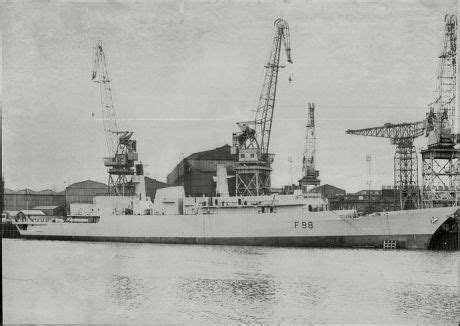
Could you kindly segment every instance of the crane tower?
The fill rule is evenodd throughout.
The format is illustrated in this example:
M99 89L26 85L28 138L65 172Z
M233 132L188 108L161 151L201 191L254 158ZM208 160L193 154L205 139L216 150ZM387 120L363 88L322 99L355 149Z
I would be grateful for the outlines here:
M305 149L304 149L302 170L303 172L303 177L299 181L300 187L303 193L309 191L308 186L317 186L320 184L320 180L318 178L320 172L315 169L316 153L316 141L315 122L314 115L315 107L314 103L308 103L308 118L306 128Z
M458 141L456 133L458 128L457 103L457 86L456 82L457 74L456 64L457 56L456 46L457 36L457 16L447 14L444 19L445 23L443 44L439 62L436 90L437 96L434 102L429 105L429 112L427 116L428 125L426 135L428 139L428 147L421 151L423 168L422 173L422 203L424 207L449 206L456 205L460 192L457 184L460 180L459 175L460 150L454 147Z
M289 34L289 27L287 22L282 19L277 19L274 23L274 38L268 62L265 66L266 71L261 93L256 111L255 119L252 121L237 123L241 132L233 133L233 139L232 154L237 154L237 164L235 169L236 177L236 194L245 196L269 194L271 187L270 175L274 154L269 153L269 148L272 122L276 96L277 83L279 68L285 67L280 65L280 56L282 43L284 46L288 62L292 64Z
M131 139L133 132L129 131L119 131L115 110L113 104L111 91L110 80L108 73L105 55L102 46L102 41L97 41L95 48L94 62L92 76L91 80L99 84L102 110L102 118L109 157L104 158L104 164L108 169L109 176L108 183L108 191L110 195L132 195L134 192L134 184L127 178L136 174L143 174L142 164L136 165L136 172L134 162L138 160L138 155L136 151L136 140Z
M424 134L426 127L426 120L417 122L396 124L387 123L383 126L379 127L345 131L348 134L387 138L391 139L392 144L396 145L396 149L394 157L394 186L399 198L401 209L413 209L419 207L418 171L418 164L417 155L414 144L414 139Z

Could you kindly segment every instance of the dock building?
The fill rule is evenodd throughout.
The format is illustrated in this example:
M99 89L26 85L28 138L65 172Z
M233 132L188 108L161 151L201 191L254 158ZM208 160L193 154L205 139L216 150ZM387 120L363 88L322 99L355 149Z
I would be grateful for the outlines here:
M90 180L86 180L70 184L64 191L58 192L49 189L40 191L36 191L29 189L25 189L17 191L5 188L2 203L4 211L39 210L48 215L52 216L64 215L69 209L71 203L92 203L95 196L106 195L108 190L107 184L101 182ZM148 177L145 178L146 195L153 200L155 196L157 189L163 188L169 186L168 184Z
M11 211L28 210L38 206L57 206L64 207L65 203L65 196L64 192L55 192L51 190L36 191L29 189L25 189L17 191L5 188L3 196L3 209L7 211Z
M231 177L235 175L236 156L232 154L230 145L226 145L210 150L194 153L181 160L173 170L167 175L167 184L174 186L183 186L185 191L185 196L216 196L216 184L213 178L217 173L217 164L224 164L227 170L229 193L232 197L235 195L235 177Z

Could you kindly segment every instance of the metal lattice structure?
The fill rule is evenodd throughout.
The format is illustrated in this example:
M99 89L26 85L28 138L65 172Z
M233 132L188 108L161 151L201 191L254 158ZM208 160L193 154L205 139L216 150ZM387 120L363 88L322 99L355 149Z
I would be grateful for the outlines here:
M437 96L434 102L429 105L429 113L427 117L428 125L427 129L428 143L428 148L421 151L423 168L422 173L422 203L424 207L449 206L457 205L460 192L458 185L459 178L459 170L460 150L454 147L456 145L455 132L457 128L456 114L457 102L457 86L456 82L457 74L456 64L457 58L456 46L457 36L457 17L453 15L445 15L445 21L444 36L438 71L436 90Z
M420 204L419 196L418 177L418 166L417 155L414 144L414 139L424 134L426 127L426 121L424 120L419 122L395 124L388 123L380 127L368 128L356 130L346 130L347 134L387 138L391 139L392 144L396 145L396 149L394 157L394 185L398 195L401 209L409 209L418 208Z
M317 186L320 184L320 180L318 179L319 173L316 169L316 141L315 120L314 115L315 107L314 103L308 103L308 115L306 128L305 145L303 157L302 167L303 177L299 181L300 186L303 192L309 191L308 186Z
M460 191L457 181L460 180L458 168L460 161L460 150L453 148L430 148L421 151L423 167L422 174L422 180L423 184L422 191L422 203L423 207L456 206L458 203L458 195Z
M134 186L128 178L135 174L134 167L134 163L138 158L136 150L136 141L131 139L133 132L127 131L119 131L117 120L112 98L109 74L108 73L105 55L102 46L102 41L97 41L95 48L94 62L92 76L91 80L99 84L100 90L102 113L102 118L109 157L104 158L104 165L108 167L109 178L108 181L108 192L112 195L130 195L134 193Z
M274 38L268 62L265 66L266 70L264 81L259 99L254 121L236 123L242 131L233 134L233 153L238 155L238 163L235 169L236 175L236 194L246 196L269 194L271 190L271 184L270 175L272 170L271 167L274 155L269 153L269 149L271 130L276 96L277 82L280 65L280 56L282 44L284 44L288 63L292 63L289 35L289 27L287 22L282 19L277 19L274 23Z
M448 128L455 130L456 106L456 61L457 17L454 15L446 15L445 18L444 39L441 53L439 57L439 65L437 79L436 92L437 96L434 102L429 104L429 109L430 113L434 113L432 122L435 129ZM442 141L438 138L435 144Z

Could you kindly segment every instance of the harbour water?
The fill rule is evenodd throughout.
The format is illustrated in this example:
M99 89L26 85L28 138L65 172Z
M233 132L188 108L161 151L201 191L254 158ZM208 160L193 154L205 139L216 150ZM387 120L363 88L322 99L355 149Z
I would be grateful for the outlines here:
M459 286L459 252L449 252L354 249L317 249L143 244L43 241L3 239L2 261L3 269L3 319L5 323L244 323L442 323L458 323L460 319Z

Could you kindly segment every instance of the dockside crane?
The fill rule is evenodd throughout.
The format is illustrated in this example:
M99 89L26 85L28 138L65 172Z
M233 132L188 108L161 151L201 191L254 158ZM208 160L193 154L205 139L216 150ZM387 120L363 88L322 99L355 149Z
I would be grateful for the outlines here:
M428 147L437 146L454 147L453 133L455 128L456 108L456 50L457 28L457 17L454 15L445 15L445 21L444 38L439 63L436 90L436 100L429 104L428 123L427 136L429 137L428 142Z
M346 131L346 134L386 138L389 138L396 147L394 158L394 186L399 198L401 209L412 209L420 207L418 180L418 163L416 150L414 144L414 140L418 137L423 135L426 129L427 123L425 119L414 123L402 123L398 124L386 123L384 126Z
M452 206L458 204L460 189L459 185L460 177L460 150L455 148L459 140L458 133L457 92L457 71L456 67L457 57L456 45L457 41L457 16L448 13L444 19L445 24L442 48L439 58L439 64L436 89L436 99L429 106L427 133L427 148L422 150L422 200L423 207Z
M99 84L100 90L102 113L102 118L109 157L104 158L104 164L108 169L109 178L108 181L108 193L111 195L132 195L134 192L134 185L129 178L136 174L143 174L142 164L137 164L135 169L135 162L138 158L138 154L136 151L136 140L131 139L133 131L120 131L118 125L116 114L113 104L110 80L107 68L106 58L102 46L102 41L98 40L96 44L95 49L94 62L91 80Z
M308 115L306 128L305 143L305 147L303 157L302 165L303 177L299 180L299 184L301 189L305 193L309 191L308 186L317 187L320 183L319 176L319 172L316 168L316 133L314 113L315 111L315 107L314 103L308 103Z
M233 139L232 154L237 154L237 164L235 169L236 177L236 194L244 196L261 195L269 194L271 189L271 182L270 178L271 170L274 154L269 153L270 138L275 104L279 68L284 68L280 64L280 54L283 43L288 62L292 64L290 43L289 26L285 20L281 19L277 19L274 23L274 38L268 62L265 66L266 70L265 76L254 120L246 122L237 122L240 131L233 134Z

